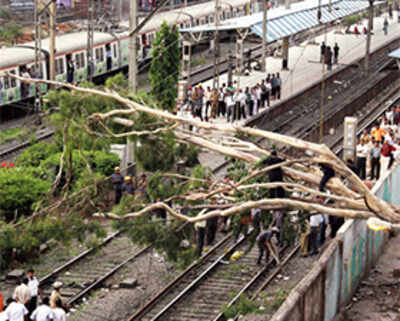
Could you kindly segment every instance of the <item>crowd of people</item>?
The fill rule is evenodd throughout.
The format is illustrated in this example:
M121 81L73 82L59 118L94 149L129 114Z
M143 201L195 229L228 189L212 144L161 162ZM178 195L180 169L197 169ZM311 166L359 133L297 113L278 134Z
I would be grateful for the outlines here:
M337 43L336 42L333 48L330 48L332 47L326 45L323 41L320 47L320 62L326 64L327 68L328 71L332 70L332 64L338 64L340 47L339 47Z
M282 81L278 72L273 74L268 74L266 78L252 87L238 88L236 81L226 84L225 83L219 88L212 89L208 87L204 89L202 83L195 87L189 86L186 94L187 98L185 104L177 111L182 113L189 112L193 117L197 117L202 121L209 121L218 117L226 118L227 122L234 122L258 114L262 108L270 107L271 101L281 99L281 95Z
M370 130L364 130L358 141L356 148L356 161L353 168L362 180L367 180L376 181L386 173L391 167L395 159L399 157L400 145L400 106L393 106L388 109Z
M20 284L16 287L12 296L6 300L6 303L2 311L0 311L0 321L24 321L28 320L39 321L66 321L66 311L68 310L68 306L62 301L60 290L62 286L62 283L58 281L53 284L53 289L50 297L44 296L39 287L39 282L35 275L35 271L33 269L29 269L24 277L20 280Z

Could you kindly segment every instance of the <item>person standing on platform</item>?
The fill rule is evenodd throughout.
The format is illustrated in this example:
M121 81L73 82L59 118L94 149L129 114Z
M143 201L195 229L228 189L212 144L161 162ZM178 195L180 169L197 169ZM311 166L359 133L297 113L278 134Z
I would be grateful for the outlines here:
M387 35L388 33L388 28L389 22L388 24L388 19L385 17L383 24L383 27L384 35Z
M374 180L376 177L376 180L379 180L380 174L380 165L381 147L379 141L375 141L374 145L371 150L370 152L371 160L371 180Z
M252 100L250 91L249 87L246 87L245 91L246 101L247 111L247 115L249 115L249 117L252 117L253 113L253 100Z
M281 98L281 80L280 75L281 74L277 73L276 78L276 96L279 101Z
M335 43L335 45L333 49L334 51L334 62L332 63L337 64L338 64L338 60L339 52L340 49L337 43Z
M320 47L320 63L324 63L325 53L325 51L326 47L325 42L322 42L321 46Z
M225 98L225 104L227 107L227 121L228 123L231 121L233 123L235 119L235 101L232 93L227 89L226 91Z
M251 90L251 98L253 103L252 104L252 110L251 112L252 116L257 114L258 108L258 102L257 98L256 87L252 87Z
M357 164L356 166L358 170L360 178L363 180L367 179L366 178L366 164L368 152L368 147L364 142L363 140L360 140L356 147Z
M31 298L27 306L27 307L29 311L29 315L31 315L36 308L37 306L37 302L39 291L39 282L35 276L34 273L36 272L32 269L29 269L27 273L28 279L28 287L30 288L31 292Z
M215 87L212 92L210 97L211 103L211 115L210 117L214 119L219 115L219 94L217 89Z
M271 98L273 101L276 97L276 93L277 83L275 74L272 74L271 81Z
M209 109L211 105L211 96L212 92L210 87L207 87L207 88L204 93L205 107L205 119L207 123L209 119L208 113L209 115Z
M122 196L122 189L123 181L123 177L120 173L120 168L115 166L114 173L111 177L111 182L112 180L113 187L115 194L115 204L119 204Z
M267 78L265 83L266 91L266 98L267 106L270 107L270 101L271 91L272 89L270 79Z
M332 70L332 51L330 47L331 46L327 46L325 50L325 63L327 66L327 70L330 71Z

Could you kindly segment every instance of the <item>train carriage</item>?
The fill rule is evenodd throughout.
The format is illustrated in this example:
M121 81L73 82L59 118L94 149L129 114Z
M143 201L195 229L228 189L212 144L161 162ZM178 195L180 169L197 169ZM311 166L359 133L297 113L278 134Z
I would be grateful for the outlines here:
M144 62L150 59L151 48L155 38L155 34L164 20L170 25L175 25L181 28L185 28L214 22L214 4L209 2L156 14L137 35L137 56L139 62ZM94 69L93 78L99 78L128 66L129 62L128 32L122 32L115 35L110 33L94 32L93 61ZM56 41L55 80L63 82L67 81L68 64L71 59L75 69L72 81L77 82L87 79L88 72L87 51L87 32L83 31L57 36ZM34 41L16 47L0 49L0 70L21 75L25 69L29 71L30 75L35 77L34 64ZM34 97L35 93L35 86L28 85L24 88L18 80L0 76L0 106L8 105L26 99ZM221 21L230 18L244 15L249 13L249 0L231 0L222 3L220 17ZM42 40L42 53L40 78L49 79L49 38ZM129 28L128 22L123 22L120 26ZM43 84L42 91L46 92L47 87Z

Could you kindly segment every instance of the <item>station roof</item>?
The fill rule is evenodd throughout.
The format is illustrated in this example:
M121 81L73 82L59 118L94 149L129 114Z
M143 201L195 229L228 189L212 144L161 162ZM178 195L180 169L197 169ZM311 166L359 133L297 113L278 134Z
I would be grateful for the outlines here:
M388 56L392 58L400 59L400 48L399 48L395 50L391 52L390 52Z
M369 2L364 0L321 0L321 21L318 20L319 0L306 0L298 3L291 4L291 8L287 9L283 6L276 8L269 9L267 19L267 42L272 42L281 38L293 35L317 26L323 23L329 23L364 10L369 6ZM179 32L200 32L220 30L250 29L259 36L262 37L262 25L263 13L261 12L252 15L230 19L224 21L217 27L214 25L206 25L183 29Z

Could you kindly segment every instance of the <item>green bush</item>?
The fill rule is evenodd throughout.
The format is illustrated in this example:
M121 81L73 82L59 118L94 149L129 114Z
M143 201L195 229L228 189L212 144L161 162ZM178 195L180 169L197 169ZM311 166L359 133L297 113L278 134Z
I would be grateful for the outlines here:
M44 194L48 192L50 185L49 181L42 180L35 177L30 172L26 172L21 168L7 168L9 169L0 168L0 216L7 221L11 220L22 215L27 216L32 213L32 205L41 198Z
M60 151L54 144L50 144L45 142L41 142L31 146L25 150L23 152L17 159L17 163L21 166L27 167L30 166L36 167L40 165L41 162L51 156L51 155Z

